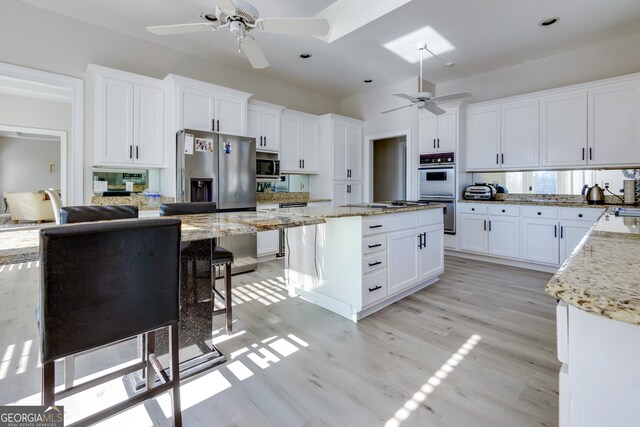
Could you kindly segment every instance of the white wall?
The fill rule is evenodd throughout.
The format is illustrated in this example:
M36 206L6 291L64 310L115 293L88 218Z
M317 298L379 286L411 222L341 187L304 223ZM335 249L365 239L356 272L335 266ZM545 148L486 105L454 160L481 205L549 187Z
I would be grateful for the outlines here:
M375 135L384 134L383 138L398 136L402 134L404 130L410 130L410 137L407 141L407 199L417 199L417 169L419 160L418 153L418 113L416 107L411 107L385 114L380 114L383 111L408 104L408 101L392 96L393 93L401 92L411 94L417 93L418 88L418 78L412 78L386 87L340 99L340 114L364 120L364 132L365 136L363 178L363 200L372 201L371 183L372 165L372 154L371 145L367 140L367 135ZM423 91L433 91L433 85L425 81L423 85Z
M614 39L504 68L447 82L436 84L436 94L441 95L468 90L474 94L473 98L464 101L468 103L505 97L611 77L640 71L640 32L625 37Z
M7 192L27 192L43 190L47 188L60 188L60 141L40 140L12 137L0 137L0 194ZM55 164L51 173L49 167L50 162ZM4 205L1 210L4 211Z

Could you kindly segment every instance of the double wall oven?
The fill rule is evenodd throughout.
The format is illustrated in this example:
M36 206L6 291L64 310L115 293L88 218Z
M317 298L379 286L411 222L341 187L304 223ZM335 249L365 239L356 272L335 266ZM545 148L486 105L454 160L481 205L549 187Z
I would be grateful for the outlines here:
M444 212L444 230L446 234L456 234L455 213L456 183L456 173L454 153L439 153L437 154L420 155L419 178L419 196L421 201L437 202L446 205Z

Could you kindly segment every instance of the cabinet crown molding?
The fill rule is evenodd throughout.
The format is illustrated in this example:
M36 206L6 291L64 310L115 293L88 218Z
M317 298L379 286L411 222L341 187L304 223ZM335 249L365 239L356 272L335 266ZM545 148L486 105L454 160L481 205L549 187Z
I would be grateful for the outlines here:
M249 99L248 104L248 106L253 106L272 109L275 110L282 112L286 107L279 105L266 102L255 99Z
M106 77L114 79L118 79L138 84L151 86L159 88L163 88L163 80L126 71L111 68L94 64L88 64L86 70L87 76L92 78L99 77Z
M501 98L468 104L468 109L473 109L493 106L504 103L509 103L513 102L531 100L582 91L595 90L603 87L628 84L640 84L640 72L612 77L581 83L558 87Z
M168 74L164 79L165 82L181 85L195 86L199 86L203 88L203 90L208 90L221 93L230 94L249 99L253 94L219 85L194 79L174 74Z
M362 120L346 116L340 115L333 113L330 113L319 116L320 120L334 120L345 121L350 122L357 125L363 125L364 121Z

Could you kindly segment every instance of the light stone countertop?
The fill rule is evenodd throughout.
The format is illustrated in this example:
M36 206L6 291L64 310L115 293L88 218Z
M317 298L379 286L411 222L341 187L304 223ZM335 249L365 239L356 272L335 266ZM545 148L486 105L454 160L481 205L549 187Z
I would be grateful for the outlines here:
M250 212L230 212L176 216L182 220L182 241L189 241L245 234L254 234L258 232L325 223L325 218L335 218L357 216L369 216L441 208L445 205L427 205L381 209L377 208L320 206L312 206L305 208L281 209L269 209ZM39 260L39 229L55 226L55 224L44 224L39 226L11 229L0 231L0 265L34 261Z
M640 250L640 218L618 217L613 215L614 208L609 208L600 218L567 260L549 282L546 286L547 293L567 303L590 313L631 324L640 325Z
M622 204L589 204L583 201L580 202L576 201L568 201L548 199L514 200L469 200L463 199L458 201L460 203L471 203L494 204L513 205L536 206L549 206L575 208L573 207L582 208L595 208L602 209L610 207L622 207Z

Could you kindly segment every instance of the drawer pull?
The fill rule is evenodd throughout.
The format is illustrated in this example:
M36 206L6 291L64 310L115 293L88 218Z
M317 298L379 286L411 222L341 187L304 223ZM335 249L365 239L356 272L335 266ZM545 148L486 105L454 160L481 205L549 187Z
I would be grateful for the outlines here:
M373 292L382 288L382 286L380 285L378 285L372 288L368 288L369 292Z
M475 211L475 208L471 208L472 211Z
M502 209L501 212L504 213L506 212L505 209Z
M583 216L583 214L578 214L578 217L582 218Z
M380 228L383 226L381 225L372 225L374 226L369 226L370 229Z
M375 244L373 245L368 245L368 248L373 248L380 247L383 245L381 244Z
M373 263L369 263L367 264L371 267L382 264L382 262L381 261L377 261Z
M537 212L537 215L541 215L541 212Z

